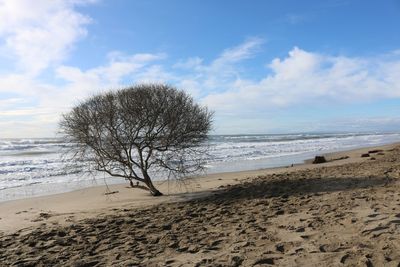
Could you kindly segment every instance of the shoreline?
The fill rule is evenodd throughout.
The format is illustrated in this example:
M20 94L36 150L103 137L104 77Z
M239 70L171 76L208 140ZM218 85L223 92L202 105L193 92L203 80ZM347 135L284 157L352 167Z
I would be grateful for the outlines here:
M398 143L379 146L374 146L324 154L329 162L321 164L312 164L308 162L292 166L253 170L249 171L231 172L211 174L192 178L190 185L168 186L166 182L156 182L158 189L165 194L161 197L152 197L145 191L129 188L127 184L114 184L106 186L99 186L86 188L64 193L0 202L0 232L9 233L23 229L30 230L44 222L68 224L80 219L89 218L102 214L114 209L146 207L163 203L169 203L189 200L210 195L219 188L241 183L248 178L266 175L309 170L322 167L334 166L365 161L370 158L361 158L361 154L378 149L389 150L400 144ZM332 160L344 157L348 155L348 159ZM107 191L116 193L105 195Z
M322 133L321 138L301 139L298 135L290 136L287 142L278 138L281 142L269 144L264 142L272 136L258 136L248 142L247 136L243 137L244 143L239 142L239 147L235 146L236 142L231 142L228 137L215 143L218 152L213 152L207 167L203 173L193 175L203 175L219 173L248 171L289 166L293 164L301 164L318 154L352 150L365 147L378 146L400 142L400 133L377 133L375 134L345 134L346 138L338 138L342 136L333 134L326 139ZM69 170L59 167L63 164L59 154L49 149L52 154L43 158L5 158L5 163L0 166L1 179L0 184L0 203L8 201L64 193L92 187L115 184L123 184L127 181L121 178L109 177L101 173L91 174L83 172L69 173L76 169L73 167ZM154 181L163 180L163 176L153 172ZM21 160L29 162L27 169L19 170L25 163L21 164ZM256 142L259 138L263 140L260 145ZM39 146L33 150L45 149ZM58 144L63 144L59 139ZM211 161L213 157L217 161ZM14 146L19 147L17 142ZM49 159L51 164L47 165ZM14 165L19 167L8 167ZM79 165L76 170L80 170Z

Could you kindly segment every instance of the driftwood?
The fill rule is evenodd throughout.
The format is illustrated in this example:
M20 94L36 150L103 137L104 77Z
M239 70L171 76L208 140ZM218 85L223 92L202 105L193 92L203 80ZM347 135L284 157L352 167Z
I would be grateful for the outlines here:
M119 191L113 191L109 192L106 192L105 195L109 195L119 193Z

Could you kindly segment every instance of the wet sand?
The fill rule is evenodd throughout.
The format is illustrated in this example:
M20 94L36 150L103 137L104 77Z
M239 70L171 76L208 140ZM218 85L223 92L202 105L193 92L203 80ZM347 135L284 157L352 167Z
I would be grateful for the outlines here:
M218 174L196 179L188 188L192 193L181 193L185 190L170 189L170 195L157 198L148 196L146 192L127 188L123 185L111 186L110 190L119 192L105 196L105 187L92 188L58 195L0 203L0 262L5 265L30 266L63 266L67 265L86 266L270 266L400 266L400 145L391 145L378 148L369 148L332 154L326 157L332 159L350 157L321 164L307 164L290 167L246 172ZM384 150L370 153L368 158L360 156L370 150ZM169 188L164 184L159 187L165 193Z

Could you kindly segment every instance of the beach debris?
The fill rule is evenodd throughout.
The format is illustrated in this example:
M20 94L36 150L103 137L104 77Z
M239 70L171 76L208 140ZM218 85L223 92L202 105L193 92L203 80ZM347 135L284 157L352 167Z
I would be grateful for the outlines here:
M108 195L119 193L119 191L112 191L110 192L106 192L103 194Z
M363 157L370 157L369 153L364 153L360 156Z
M315 156L315 158L313 162L313 164L318 164L327 162L326 158L323 156Z
M367 152L370 154L376 153L383 152L383 150L377 149L375 150L371 150Z

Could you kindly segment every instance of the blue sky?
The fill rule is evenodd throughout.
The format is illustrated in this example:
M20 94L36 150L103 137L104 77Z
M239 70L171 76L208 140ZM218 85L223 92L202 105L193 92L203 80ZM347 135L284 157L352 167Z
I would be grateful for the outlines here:
M400 1L348 1L344 0L318 1L277 1L145 0L128 1L84 0L57 1L0 0L0 138L55 136L60 115L88 96L107 90L114 90L133 83L150 82L165 82L187 91L199 102L215 111L214 133L225 134L252 133L276 133L322 131L400 131Z

